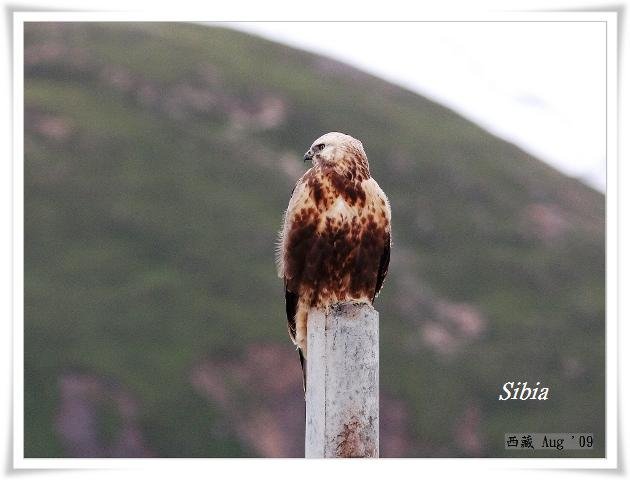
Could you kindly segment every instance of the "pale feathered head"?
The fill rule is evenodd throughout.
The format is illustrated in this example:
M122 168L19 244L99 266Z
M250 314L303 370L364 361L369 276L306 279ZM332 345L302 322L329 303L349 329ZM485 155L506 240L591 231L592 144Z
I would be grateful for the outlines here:
M334 166L342 162L354 161L364 163L367 168L367 157L361 142L351 136L338 132L331 132L322 136L315 140L310 148L304 155L304 161L311 160L314 165L330 166Z

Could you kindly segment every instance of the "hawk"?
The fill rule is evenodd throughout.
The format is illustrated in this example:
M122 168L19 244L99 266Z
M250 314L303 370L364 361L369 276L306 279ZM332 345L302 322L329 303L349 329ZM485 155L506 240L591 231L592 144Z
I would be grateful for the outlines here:
M306 390L306 372L308 311L312 308L325 308L340 302L364 302L372 304L381 289L388 270L391 240L391 211L388 199L370 173L367 156L360 141L344 133L330 132L317 139L304 156L304 161L312 161L313 165L297 182L285 213L283 227L280 231L277 254L278 274L284 281L287 320L290 338L297 347L303 372L303 386Z

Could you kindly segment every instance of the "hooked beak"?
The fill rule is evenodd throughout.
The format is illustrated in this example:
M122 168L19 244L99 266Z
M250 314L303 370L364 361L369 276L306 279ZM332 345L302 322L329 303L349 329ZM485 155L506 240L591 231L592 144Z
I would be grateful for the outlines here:
M303 158L304 162L309 161L311 161L313 157L313 153L310 149L305 153Z

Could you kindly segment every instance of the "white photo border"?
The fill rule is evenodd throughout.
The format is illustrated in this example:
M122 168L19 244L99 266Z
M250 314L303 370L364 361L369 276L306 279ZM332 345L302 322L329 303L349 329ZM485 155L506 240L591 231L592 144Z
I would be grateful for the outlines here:
M453 469L461 471L499 469L612 469L617 468L618 454L618 198L618 124L617 12L572 11L568 12L515 12L433 15L406 21L421 22L478 22L485 21L508 22L512 21L543 22L605 22L606 28L606 291L606 457L601 459L587 458L485 458L401 459L405 462L418 462L415 466L425 468L428 463L434 472ZM134 459L24 458L24 451L24 268L24 76L24 22L41 21L105 22L109 21L126 22L194 22L271 21L272 19L251 19L246 12L239 19L220 11L211 18L191 18L191 14L122 12L13 12L13 318L13 469L134 469L139 468L180 469L185 461L215 469L217 462L227 462L227 468L231 468L244 459ZM369 469L384 475L390 475L393 458L369 462ZM253 473L270 464L268 459L246 459ZM336 21L400 21L395 18L383 19L369 14L360 20L350 18ZM327 460L323 468L334 468L340 475L345 467L336 460ZM309 460L309 465L322 465L320 461Z

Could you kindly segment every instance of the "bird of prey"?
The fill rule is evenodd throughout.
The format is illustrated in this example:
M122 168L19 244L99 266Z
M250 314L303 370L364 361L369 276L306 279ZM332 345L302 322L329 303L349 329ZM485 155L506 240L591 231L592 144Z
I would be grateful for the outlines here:
M287 320L290 338L297 347L303 372L304 389L306 389L306 346L308 313L311 308L326 308L339 302L365 302L371 304L379 293L388 270L391 239L391 211L388 199L370 173L367 156L360 141L344 133L330 132L317 139L304 156L304 161L312 161L313 166L297 182L285 213L283 227L280 232L277 252L278 274L284 281Z

